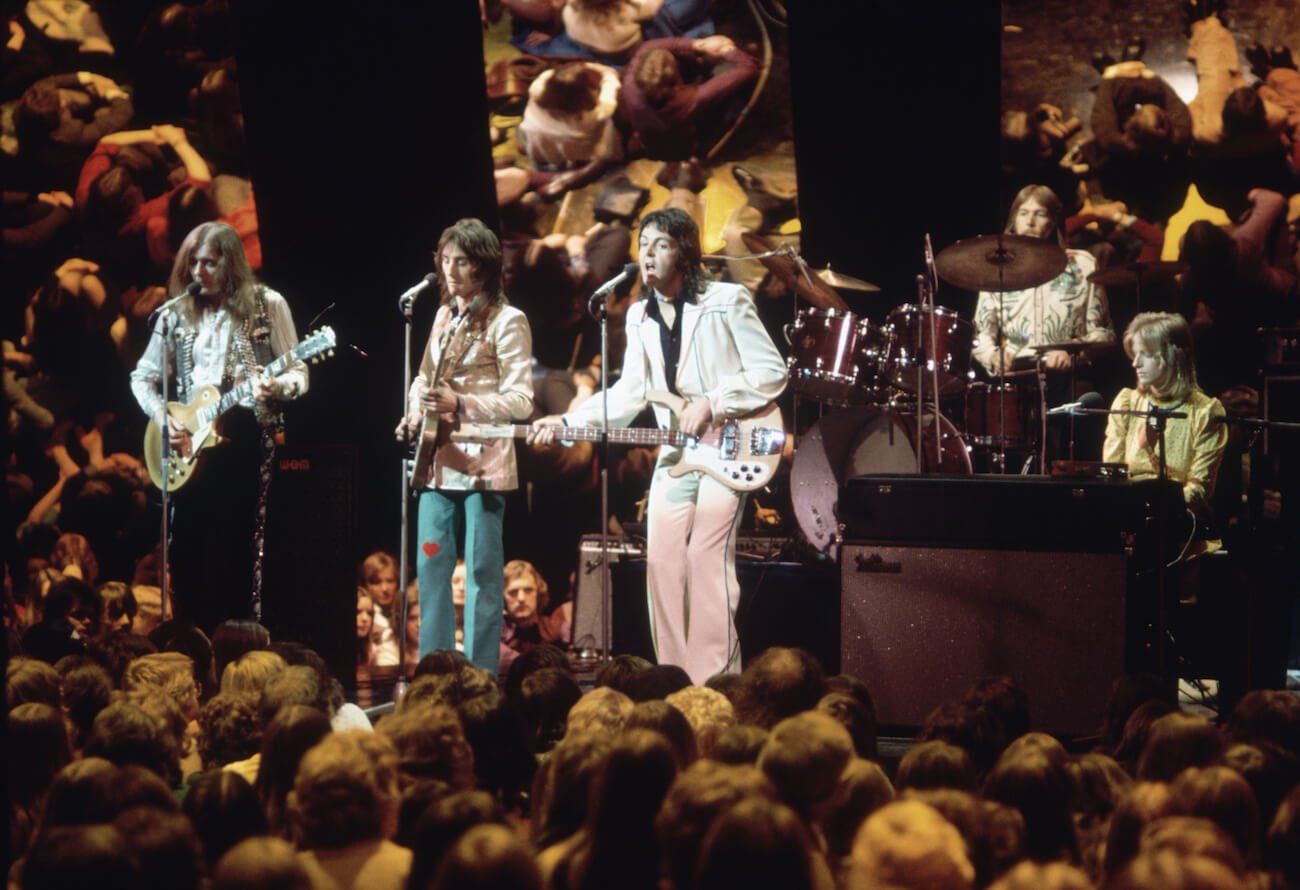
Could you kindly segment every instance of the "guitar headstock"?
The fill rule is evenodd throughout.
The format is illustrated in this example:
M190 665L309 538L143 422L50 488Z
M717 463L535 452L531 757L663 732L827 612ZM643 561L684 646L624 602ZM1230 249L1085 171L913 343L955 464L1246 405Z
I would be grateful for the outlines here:
M323 326L312 333L299 344L293 351L297 359L315 364L333 355L336 344L336 336L334 330L328 326Z

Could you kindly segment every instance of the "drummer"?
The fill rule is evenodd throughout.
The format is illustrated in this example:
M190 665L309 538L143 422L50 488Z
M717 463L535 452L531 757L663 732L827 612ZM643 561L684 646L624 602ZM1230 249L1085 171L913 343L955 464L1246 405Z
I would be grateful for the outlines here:
M1036 287L1002 293L979 292L975 316L976 338L972 354L989 376L997 378L1004 372L1028 371L1036 366L1036 347L1058 343L1112 344L1116 341L1104 290L1087 280L1096 269L1095 257L1083 250L1065 250L1067 261L1064 270L1052 280ZM1064 212L1062 203L1049 187L1029 184L1018 193L1012 203L1005 231L1017 235L1040 239L1064 246L1063 228ZM1049 374L1049 405L1066 401L1069 370L1081 357L1063 349L1044 352L1043 363Z

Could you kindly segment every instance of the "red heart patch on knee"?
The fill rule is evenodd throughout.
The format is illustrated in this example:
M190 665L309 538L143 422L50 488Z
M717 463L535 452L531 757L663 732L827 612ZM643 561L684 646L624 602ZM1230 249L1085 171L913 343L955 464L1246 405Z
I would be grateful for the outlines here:
M422 550L425 556L429 558L435 557L440 551L440 545L435 542L426 542L422 544Z

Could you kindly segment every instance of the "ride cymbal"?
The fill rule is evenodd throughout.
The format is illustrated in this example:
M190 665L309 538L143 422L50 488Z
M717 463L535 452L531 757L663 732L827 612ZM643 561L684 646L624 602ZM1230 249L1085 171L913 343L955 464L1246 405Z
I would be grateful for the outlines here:
M1065 268L1067 260L1064 250L1052 243L1037 238L1005 234L978 236L958 241L938 252L935 262L939 276L951 284L969 291L1009 291L1030 288L1052 280Z

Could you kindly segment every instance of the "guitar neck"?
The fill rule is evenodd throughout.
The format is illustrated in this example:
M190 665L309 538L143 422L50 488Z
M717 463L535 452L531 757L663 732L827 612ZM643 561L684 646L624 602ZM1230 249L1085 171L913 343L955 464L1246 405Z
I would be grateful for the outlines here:
M665 444L679 446L688 444L698 438L685 435L682 431L635 427L631 428L609 428L608 441L618 444L643 445L656 445ZM489 424L485 425L471 424L454 434L452 438L525 438L533 428L526 424ZM598 427L575 426L557 428L557 439L571 441L601 441L604 432Z
M207 409L201 410L199 416L202 423L210 423L240 402L252 397L253 389L253 381L250 377L234 387L222 396L218 402ZM262 374L263 377L270 378L277 376L289 367L296 359L296 349L279 357L266 366Z

